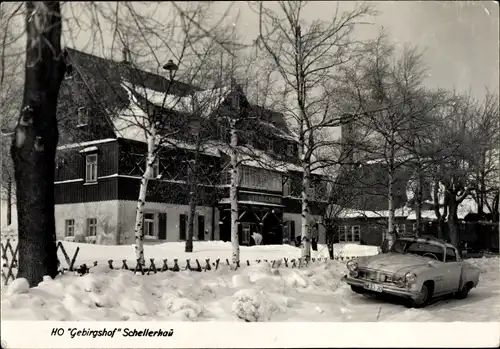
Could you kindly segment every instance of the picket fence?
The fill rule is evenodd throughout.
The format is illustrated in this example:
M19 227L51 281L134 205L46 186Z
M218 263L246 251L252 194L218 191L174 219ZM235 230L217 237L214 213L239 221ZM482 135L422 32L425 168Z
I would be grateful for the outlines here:
M117 262L122 266L117 266L115 261L111 259L107 261L107 266L111 269L118 269L127 270L144 275L155 274L159 272L171 271L175 272L184 271L193 271L200 272L215 271L219 269L223 262L232 270L236 270L244 266L251 266L249 259L245 262L233 264L227 259L224 260L219 258L212 263L210 259L206 259L200 263L200 259L194 259L193 264L191 259L186 259L186 266L180 267L178 258L170 260L170 267L168 259L162 259L161 266L155 264L155 258L149 259L149 267L141 264L137 261L135 267L130 268L126 259ZM1 273L5 286L10 280L14 280L17 276L18 262L18 244L14 250L9 238L4 242L0 244L3 260ZM62 252L66 266L60 265L59 268L60 273L68 272L74 272L83 275L89 272L90 269L99 265L98 261L94 261L92 265L82 264L76 267L76 261L81 247L77 247L72 257L70 258L61 241L57 241L57 250ZM277 260L257 259L251 263L256 264L263 262L270 263L272 268L278 268L282 267L291 268L298 268L307 267L310 263L325 262L331 258L311 258L310 261L300 258L293 259L289 258L282 258ZM348 260L356 257L338 256L334 260ZM6 252L10 252L10 255Z

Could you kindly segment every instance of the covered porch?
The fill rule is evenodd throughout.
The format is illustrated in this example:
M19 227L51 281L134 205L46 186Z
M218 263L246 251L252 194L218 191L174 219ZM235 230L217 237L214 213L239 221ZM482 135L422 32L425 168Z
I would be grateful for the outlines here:
M264 203L239 201L239 210L238 214L239 222L238 227L239 241L240 245L251 245L252 240L251 237L254 232L262 235L262 245L283 244L283 205ZM219 203L220 220L219 223L220 239L223 241L231 241L231 212L229 203Z

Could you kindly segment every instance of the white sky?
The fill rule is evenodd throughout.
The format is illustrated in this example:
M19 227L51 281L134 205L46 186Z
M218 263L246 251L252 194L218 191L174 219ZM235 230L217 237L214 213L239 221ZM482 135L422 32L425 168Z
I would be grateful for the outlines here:
M373 1L380 13L373 21L373 25L367 25L356 29L356 36L361 39L373 37L381 26L385 28L393 40L401 44L407 42L425 49L425 62L429 69L430 76L427 83L430 87L440 87L465 91L470 89L478 98L484 96L484 86L498 90L499 82L499 8L497 3L492 1L465 1L461 2L429 1L424 2L412 1ZM249 42L258 36L258 17L244 0L233 4L228 22L232 23L239 11L239 18L236 24L239 35ZM332 17L337 2L329 1L315 1L308 4L304 14L306 20L322 19L327 20ZM76 37L71 46L88 51L96 51L90 48L91 30L77 32L73 31ZM164 19L169 15L170 4L165 2L158 7L143 5L146 12L154 8L155 18ZM221 13L232 3L226 2L218 2L215 9ZM355 2L343 1L338 3L341 10L351 8ZM266 6L277 6L275 2L266 2ZM165 54L164 61L170 58ZM114 6L111 2L109 6Z

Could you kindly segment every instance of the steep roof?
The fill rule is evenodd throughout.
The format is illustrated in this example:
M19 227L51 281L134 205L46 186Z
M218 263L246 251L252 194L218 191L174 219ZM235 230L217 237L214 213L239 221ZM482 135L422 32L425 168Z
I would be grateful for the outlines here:
M101 104L109 110L122 111L130 106L130 100L129 95L131 87L135 87L134 95L143 97L153 104L168 109L180 112L189 112L191 101L193 95L212 95L215 90L219 91L219 96L212 104L216 102L222 103L230 92L230 88L226 86L213 90L203 90L195 86L174 80L170 87L170 80L160 75L138 69L125 62L118 62L88 54L71 48L67 48L69 56L76 72L84 78L91 79L94 83L87 83L87 88L92 91L94 95L99 97ZM239 91L245 101L247 113L259 115L259 129L263 130L285 139L294 140L282 114L263 107L248 103L242 91ZM212 105L207 111L216 107Z

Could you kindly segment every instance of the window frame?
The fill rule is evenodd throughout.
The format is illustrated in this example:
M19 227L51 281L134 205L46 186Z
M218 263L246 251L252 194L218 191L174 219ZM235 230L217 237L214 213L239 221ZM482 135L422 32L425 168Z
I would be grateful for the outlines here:
M88 183L93 183L97 182L98 176L98 156L97 152L92 154L86 154L85 157L85 182ZM89 161L89 158L92 158L95 157L95 162Z
M65 237L74 237L75 235L75 219L71 218L73 219L66 219L65 222ZM72 231L71 235L69 232L71 227ZM73 224L70 224L71 223Z
M97 218L93 217L91 218L87 218L86 232L86 236L89 237L97 236ZM95 229L94 234L91 234L91 228L93 228Z
M360 225L353 225L352 227L351 225L352 236L352 240L351 242L355 243L359 243L361 239L361 229ZM358 239L356 241L355 236L355 229L356 227L358 231L357 234Z
M157 235L155 221L155 213L149 212L145 212L143 215L143 224L144 236L156 237ZM152 231L152 235L149 228L151 225ZM146 230L146 226L148 226L147 233Z
M77 127L81 127L89 125L88 124L88 109L85 107L79 107L77 110ZM83 119L82 117L83 115Z

